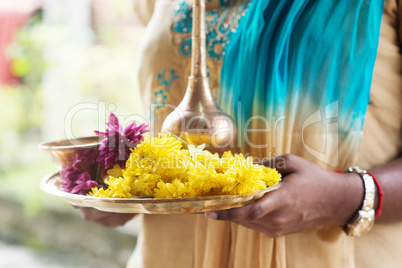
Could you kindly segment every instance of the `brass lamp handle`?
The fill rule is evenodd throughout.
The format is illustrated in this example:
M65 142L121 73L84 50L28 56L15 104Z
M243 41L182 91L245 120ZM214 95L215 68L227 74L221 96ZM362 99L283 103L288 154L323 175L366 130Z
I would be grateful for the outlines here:
M196 78L207 78L206 51L206 45L205 22L205 0L194 0L193 7L193 16L192 39L192 56L191 73L191 77Z

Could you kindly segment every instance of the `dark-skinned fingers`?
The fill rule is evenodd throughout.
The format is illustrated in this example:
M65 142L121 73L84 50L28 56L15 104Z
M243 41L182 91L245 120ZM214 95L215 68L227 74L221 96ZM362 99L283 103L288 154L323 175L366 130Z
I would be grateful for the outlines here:
M237 208L226 210L207 212L205 214L206 217L217 220L231 221L235 222L247 220L248 221L252 221L257 219L262 216L263 211L262 210L261 205L257 203L253 203L241 208Z
M276 198L272 198L274 200L270 200L272 195L272 197L277 195L274 190L273 192L268 193L260 199L250 204L243 207L226 210L207 212L205 214L206 217L211 218L217 220L231 221L235 222L242 221L254 221L258 219L271 212L276 207L275 202Z
M317 224L317 222L312 222L305 224L300 224L303 222L303 218L302 214L293 215L285 214L279 211L275 211L253 223L259 225L260 225L264 233L271 237L278 237L284 235L290 234L312 229L318 225L325 225L323 224ZM238 223L244 225L241 221Z
M293 219L290 218L285 215L281 215L275 211L253 222L249 221L238 221L237 223L242 225L245 226L260 226L259 230L260 229L265 231L264 232L268 231L275 232L286 232L287 229L292 226Z
M259 231L271 237L277 237L288 233L288 229L292 227L292 222L298 222L300 219L294 219L288 215L284 214L280 212L282 208L288 206L286 200L280 190L282 189L278 189L265 195L265 196L251 204L241 208L222 211L216 211L211 214L206 212L206 216L218 220L233 221L245 227Z
M281 173L284 177L285 176L292 173L296 171L299 162L301 158L291 154L284 154L272 158L264 159L259 163L259 164L272 168L276 168L280 174Z

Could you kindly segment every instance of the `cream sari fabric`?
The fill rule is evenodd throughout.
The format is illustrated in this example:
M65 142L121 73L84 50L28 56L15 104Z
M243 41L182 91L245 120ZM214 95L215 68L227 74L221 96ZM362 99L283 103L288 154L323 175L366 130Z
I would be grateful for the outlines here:
M399 267L402 262L402 254L397 253L402 246L402 223L390 224L376 224L373 230L363 237L355 239L346 236L340 227L326 227L273 239L233 223L213 221L201 215L144 215L141 249L142 267L196 267L210 268L233 267L353 267ZM144 41L142 46L139 79L144 103L153 108L148 110L152 118L155 133L159 130L164 119L181 100L184 94L189 74L190 57L186 55L185 41L189 34L175 31L174 26L183 21L177 14L177 7L181 1L167 0L135 0L135 7L142 21L147 24ZM400 33L396 30L401 28L400 18L402 7L397 0L387 0L385 6L378 52L374 73L371 92L371 103L367 111L360 156L355 164L368 168L385 163L397 157L401 149L402 101L402 66ZM208 63L212 86L216 93L222 61L222 51L213 49L223 44L220 39L211 44L211 52ZM235 31L239 18L236 10L226 10L236 19L221 23L227 25L231 31ZM219 7L219 0L211 0L206 7L213 16L212 10ZM210 25L211 29L218 31L217 25L212 21ZM231 38L227 33L218 32L224 37ZM282 152L298 153L283 148ZM245 9L240 4L236 9ZM257 140L262 137L253 137Z

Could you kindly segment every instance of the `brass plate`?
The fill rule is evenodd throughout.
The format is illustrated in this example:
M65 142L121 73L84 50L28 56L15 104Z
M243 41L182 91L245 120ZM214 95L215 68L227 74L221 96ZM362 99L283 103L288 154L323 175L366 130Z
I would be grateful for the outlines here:
M212 196L192 198L164 199L148 198L133 198L129 199L117 198L104 198L79 195L63 192L60 188L60 181L62 178L58 172L45 176L40 183L41 190L50 194L57 196L63 200L75 206L84 207L91 207L105 212L124 213L166 214L199 213L218 210L226 210L232 208L236 208L244 206L262 197L267 193L280 187L280 183L258 192L248 195L232 195Z

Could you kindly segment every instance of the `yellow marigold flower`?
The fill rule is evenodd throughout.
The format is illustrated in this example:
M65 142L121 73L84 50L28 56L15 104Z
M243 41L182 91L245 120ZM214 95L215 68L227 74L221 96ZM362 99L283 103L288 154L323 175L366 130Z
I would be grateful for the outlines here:
M235 160L233 154L229 151L226 152L225 151L220 159L218 164L215 168L218 174L219 173L224 173L233 165Z
M213 154L208 151L204 150L205 146L205 144L199 145L201 146L196 147L193 145L188 145L188 150L194 163L200 163L208 167L212 166L214 168L219 167L220 159L218 154L217 153Z
M232 195L242 195L265 189L266 187L266 182L262 178L261 169L252 164L252 159L246 159L241 155L235 155L235 164L226 172L231 172L232 176L230 178L234 181L227 185L222 189L222 193Z
M281 175L276 169L268 168L262 165L263 179L268 187L272 186L276 184L281 181Z
M177 138L169 136L167 133L163 135L159 134L157 138L152 138L149 136L140 144L134 149L134 153L135 152L142 156L154 157L158 157L169 156L171 152L173 152L182 148L182 143Z
M136 152L132 152L129 158L126 163L126 169L122 172L124 177L136 177L142 174L151 173L152 173L155 168L154 165L155 164L153 158L143 157Z
M156 174L143 174L138 177L138 179L133 182L133 188L134 192L133 193L137 196L145 197L146 196L154 196L155 192L155 189L158 182L161 178L161 176Z
M109 196L110 190L108 189L104 190L103 188L99 188L99 190L97 187L93 188L92 188L91 192L86 195L91 196L105 198L111 197Z
M264 189L277 183L281 180L281 176L276 170L255 164L252 157L245 158L242 154L234 154L226 152L220 157L205 150L203 146L189 146L189 149L182 149L182 142L175 137L165 134L154 138L148 137L132 151L126 163L126 169L122 170L116 166L107 172L110 176L107 182L108 190L93 188L89 195L101 197L128 198L139 196L153 196L157 198L176 198L205 196L225 194L234 195L243 195Z
M197 191L194 191L195 196L210 195L211 192L218 190L222 188L222 184L218 181L216 179L217 174L215 170L211 167L207 167L199 163L190 167L188 173L187 173L189 185L191 185Z
M132 185L129 180L128 180L124 178L117 178L109 177L108 183L109 187L108 190L110 191L109 196L113 198L131 198L132 196L131 192L132 188Z
M122 170L119 165L116 164L112 169L107 170L107 174L110 176L114 177L118 177L117 178L122 176Z
M204 152L205 144L203 144L196 147L193 145L188 145L188 150L190 154L194 161L196 161L196 158L198 154L203 154Z
M233 158L233 155L231 151L227 151L223 153L222 158Z
M162 181L158 182L157 187L158 187L155 191L155 197L158 198L180 198L191 197L192 195L192 188L186 183L181 182L179 179L175 179L172 183L165 183Z

